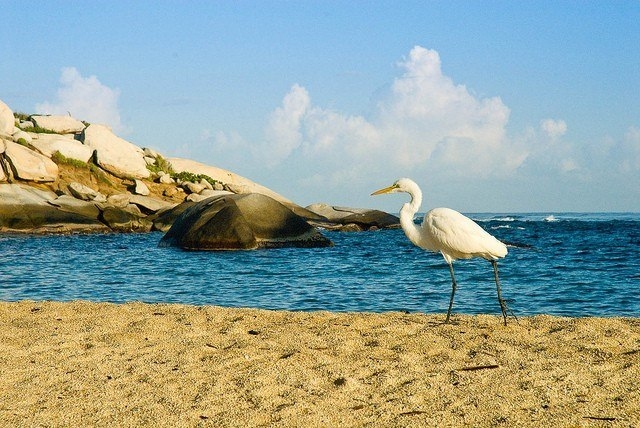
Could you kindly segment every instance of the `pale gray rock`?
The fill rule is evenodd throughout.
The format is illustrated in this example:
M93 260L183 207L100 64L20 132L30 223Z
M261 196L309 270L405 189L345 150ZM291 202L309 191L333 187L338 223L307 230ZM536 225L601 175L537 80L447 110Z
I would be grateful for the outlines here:
M147 156L144 156L143 158L145 162L148 166L151 166L155 164L156 160L155 158Z
M12 140L17 143L20 139L24 140L27 143L31 143L33 139L31 135L28 133L18 128L15 128L13 133Z
M209 181L205 179L200 179L202 180L198 183L203 186L204 186L203 192L205 190L214 190L212 185ZM203 191L199 192L202 193L202 192Z
M32 115L30 119L36 126L62 134L75 133L82 131L86 126L80 121L68 115Z
M149 189L144 182L138 179L134 179L133 193L136 195L147 196L151 193Z
M117 136L107 127L103 125L91 124L83 132L83 143L96 151L96 161L99 166L116 176L122 178L147 178L151 175L144 158L144 154L141 148Z
M175 182L175 180L169 174L162 172L161 172L158 178L158 183L165 184L174 184Z
M31 150L19 144L5 140L5 151L4 156L9 162L13 173L16 178L27 181L40 182L52 182L56 180L58 175L58 168L56 164L47 157Z
M200 194L200 195L208 198L209 197L218 196L233 195L233 193L228 191L221 190L217 190L205 189Z
M183 182L181 185L182 188L190 193L194 194L198 194L205 189L205 186L199 183L187 182Z
M277 201L265 195L254 193L243 195L231 195L209 198L190 206L175 219L172 226L160 242L159 246L175 246L189 250L220 250L269 248L293 246L298 247L311 247L332 246L332 242L321 234L301 217Z
M15 124L15 120L13 112L4 102L0 100L0 137L10 137L13 133Z
M106 202L107 200L106 196L99 192L87 186L77 182L71 182L68 186L69 191L74 197L85 201Z
M205 189L198 194L196 193L189 194L185 199L185 201L190 202L199 202L208 198L213 197L229 195L234 195L234 192L224 191L218 191L209 189Z
M107 204L115 206L119 208L125 208L129 205L130 201L132 195L128 193L123 193L121 194L114 194L107 197Z
M33 122L28 120L24 121L20 121L19 126L20 128L24 129L28 128L32 128L35 126Z
M146 147L142 149L145 156L153 158L154 160L160 156L158 152L153 149Z
M209 198L208 196L203 196L197 193L192 193L188 195L187 196L185 199L186 202L199 202Z
M143 212L150 213L154 213L162 209L170 208L176 205L176 204L152 197L148 196L135 195L131 195L130 199L130 203L138 206Z
M93 149L74 139L73 136L68 135L48 134L30 134L38 137L32 139L31 144L34 148L44 155L50 158L56 151L58 152L67 158L78 160L84 162L89 162L93 154Z

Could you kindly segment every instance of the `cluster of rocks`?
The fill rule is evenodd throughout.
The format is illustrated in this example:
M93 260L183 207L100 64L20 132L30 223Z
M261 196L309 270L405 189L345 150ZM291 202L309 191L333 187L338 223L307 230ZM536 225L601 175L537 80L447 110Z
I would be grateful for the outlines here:
M331 246L331 241L321 235L317 229L357 231L398 226L398 218L379 211L342 208L319 204L303 208L273 191L229 171L186 159L164 157L153 149L140 147L117 136L107 126L86 123L69 116L31 115L17 120L10 108L0 100L0 232L52 233L101 232L146 232L155 230L167 232L161 245L173 245L188 249L227 249L284 246ZM70 179L60 171L75 163L120 182L100 189L93 177L88 183Z

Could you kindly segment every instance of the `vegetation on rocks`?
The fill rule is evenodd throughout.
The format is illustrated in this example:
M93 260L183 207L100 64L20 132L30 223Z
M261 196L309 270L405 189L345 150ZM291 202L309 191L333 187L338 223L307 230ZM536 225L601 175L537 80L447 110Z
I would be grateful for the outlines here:
M171 165L165 158L159 155L155 158L155 164L147 165L147 169L153 173L157 174L161 172L168 174L173 176L175 173Z
M219 182L218 181L205 174L195 174L187 171L183 171L183 172L171 174L172 178L177 181L198 183L203 179L210 183L212 186Z

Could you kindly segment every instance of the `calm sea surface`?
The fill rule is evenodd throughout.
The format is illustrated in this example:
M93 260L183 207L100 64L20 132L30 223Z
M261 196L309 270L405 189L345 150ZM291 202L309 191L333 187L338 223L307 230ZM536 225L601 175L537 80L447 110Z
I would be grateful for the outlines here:
M361 311L379 312L397 310L445 314L451 288L448 267L441 256L418 249L408 242L400 229L358 233L323 232L336 244L331 248L309 249L287 249L227 252L189 252L171 248L157 248L162 233L61 236L0 235L0 300L83 300L117 302L138 301L298 310ZM577 316L640 316L640 214L532 214L470 214L482 227L509 245L509 254L499 264L504 297L517 315L546 314ZM459 286L454 307L456 314L500 313L490 262L475 259L457 261L454 265Z

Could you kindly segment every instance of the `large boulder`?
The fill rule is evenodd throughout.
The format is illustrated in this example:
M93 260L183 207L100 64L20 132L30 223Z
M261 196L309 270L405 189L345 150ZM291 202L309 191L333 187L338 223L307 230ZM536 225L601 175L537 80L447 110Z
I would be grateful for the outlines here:
M166 208L160 210L152 216L153 222L153 230L165 232L168 232L171 227L175 221L181 214L196 203L194 202L184 202L175 206Z
M80 121L68 115L33 115L29 118L35 125L41 128L53 131L60 134L76 133L82 131L86 126Z
M324 247L333 245L331 241L321 234L301 217L274 199L258 193L239 195L229 195L211 198L194 204L185 210L176 220L160 242L159 246L175 246L188 250L223 250L268 248L293 246L298 247Z
M52 160L47 157L16 143L5 141L5 151L4 156L9 162L14 175L16 178L27 181L42 182L52 182L56 180L58 175L58 167Z
M91 124L84 131L82 137L84 144L95 150L96 158L96 163L102 168L116 176L122 178L146 178L150 176L150 172L147 168L147 164L144 159L144 153L141 148L117 136L107 127L103 125Z
M86 232L105 232L109 230L106 226L96 219L94 210L86 205L73 209L78 205L67 200L59 200L54 192L44 191L22 184L0 184L0 232L25 233L63 233Z
M341 207L318 203L307 206L306 209L324 218L323 219L311 218L307 218L311 224L329 229L334 229L354 231L388 228L400 228L399 218L395 216L382 211L369 209L357 208Z
M12 110L3 102L0 99L0 137L9 137L14 133L15 119Z
M72 136L53 134L31 134L32 138L30 144L38 151L47 157L51 158L54 153L58 152L67 158L88 162L93 154L93 149L76 140Z

